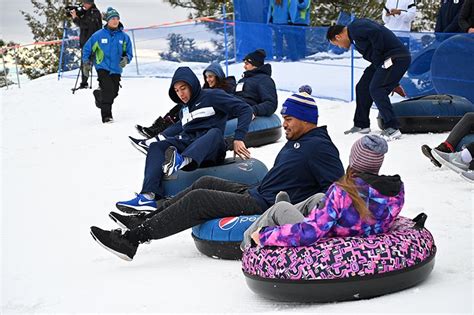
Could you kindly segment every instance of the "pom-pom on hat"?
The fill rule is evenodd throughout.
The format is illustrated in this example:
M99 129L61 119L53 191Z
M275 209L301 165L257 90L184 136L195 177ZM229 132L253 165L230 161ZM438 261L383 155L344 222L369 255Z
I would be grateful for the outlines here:
M286 99L282 106L281 115L286 115L294 117L300 120L312 123L317 125L318 119L318 108L316 103L312 97L308 93L304 92L300 92L292 95Z
M384 159L384 155L388 150L388 145L386 141L382 137L375 135L365 135L354 143L351 149L349 160L349 166L356 171L361 172L365 172L374 174L378 174L381 167Z
M111 7L108 7L106 12L105 15L105 19L107 22L111 19L115 17L119 18L120 20L120 16L118 12L118 11Z

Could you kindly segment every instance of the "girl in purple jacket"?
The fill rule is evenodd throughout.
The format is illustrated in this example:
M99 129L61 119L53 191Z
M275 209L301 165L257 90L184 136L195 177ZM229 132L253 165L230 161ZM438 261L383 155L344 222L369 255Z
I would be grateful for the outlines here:
M257 245L266 246L308 246L323 238L334 237L363 236L387 232L396 217L402 209L404 202L404 187L399 175L389 176L378 175L385 154L388 150L387 142L381 137L374 135L367 135L354 142L351 151L349 165L345 175L329 187L328 191L320 199L319 205L312 208L308 215L304 216L304 209L285 201L279 202L265 212L249 229L245 234L247 239L243 241L242 248L248 246L250 236Z

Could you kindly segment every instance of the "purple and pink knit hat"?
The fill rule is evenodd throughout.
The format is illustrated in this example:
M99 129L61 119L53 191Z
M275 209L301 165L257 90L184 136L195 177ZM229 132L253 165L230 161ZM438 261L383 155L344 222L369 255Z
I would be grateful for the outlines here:
M382 137L375 135L366 135L361 138L354 143L351 149L349 160L349 166L353 169L360 172L365 172L374 174L378 174L381 167L384 159L384 155L388 150L388 145L386 141Z

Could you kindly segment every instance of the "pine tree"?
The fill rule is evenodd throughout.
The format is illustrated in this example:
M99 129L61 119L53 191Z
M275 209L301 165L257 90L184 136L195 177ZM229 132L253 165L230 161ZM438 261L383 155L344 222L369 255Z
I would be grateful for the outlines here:
M21 12L31 30L35 41L46 41L61 40L64 26L68 27L71 25L70 20L66 17L65 8L69 1L65 0L46 0L42 1L36 0L30 0L34 8L34 15L21 10ZM57 71L59 63L60 45L46 45L42 46L37 46L31 49L23 49L19 55L19 63L22 67L25 74L31 79L47 74L53 73Z
M14 58L13 49L7 49L7 48L12 46L16 46L17 44L12 41L8 42L8 43L1 39L0 40L0 60L1 64L0 69L0 87L3 87L7 85L11 85L15 83L8 79L9 70L4 62L4 61L8 62L8 59L10 59Z

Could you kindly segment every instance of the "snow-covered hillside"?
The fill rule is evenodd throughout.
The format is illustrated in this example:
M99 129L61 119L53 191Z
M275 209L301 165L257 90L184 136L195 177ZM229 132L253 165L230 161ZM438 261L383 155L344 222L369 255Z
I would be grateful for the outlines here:
M167 112L173 105L168 96L169 79L125 77L113 110L115 124L101 124L99 111L95 106L91 90L81 90L72 95L70 89L74 85L73 74L58 82L55 75L24 83L20 89L1 90L1 234L2 238L1 251L1 305L3 314L18 313L241 313L459 313L473 314L473 187L447 168L437 169L421 154L420 146L425 143L436 146L447 134L404 135L402 139L390 143L382 172L386 174L399 173L406 184L406 203L401 215L413 217L422 211L428 214L427 227L433 234L438 247L435 268L428 280L416 287L402 292L368 300L317 305L280 303L260 298L248 289L239 262L215 260L202 255L196 250L189 231L141 246L132 263L123 261L98 246L89 235L89 226L95 225L105 228L117 228L108 218L108 212L114 210L116 201L131 198L141 187L145 158L129 144L127 135L136 135L133 126L138 123L148 125L159 115ZM321 125L327 124L329 133L340 151L343 163L347 166L349 150L357 135L344 136L343 131L352 125L354 103L318 99ZM314 74L305 63L273 63L275 81L284 90L293 90L315 77L329 83L342 79L340 74L331 70ZM284 143L282 138L278 143L250 150L253 156L263 161L270 168L277 153ZM153 70L156 76L173 71L179 65L166 63L161 69L159 63ZM322 90L340 99L338 92L313 84L313 91ZM242 64L232 66L229 73L239 75ZM279 104L291 93L279 91ZM376 111L372 109L372 128L376 130ZM205 66L193 64L193 68L200 74Z

